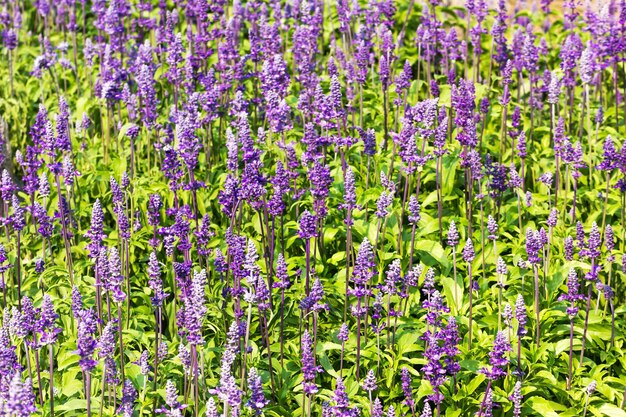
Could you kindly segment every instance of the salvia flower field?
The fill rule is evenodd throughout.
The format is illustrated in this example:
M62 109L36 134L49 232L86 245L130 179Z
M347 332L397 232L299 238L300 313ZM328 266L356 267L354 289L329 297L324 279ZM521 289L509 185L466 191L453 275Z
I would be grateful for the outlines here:
M626 416L626 0L579 2L468 0L463 6L411 0L92 0L1 0L0 9L1 56L0 65L0 416L291 416L295 417Z

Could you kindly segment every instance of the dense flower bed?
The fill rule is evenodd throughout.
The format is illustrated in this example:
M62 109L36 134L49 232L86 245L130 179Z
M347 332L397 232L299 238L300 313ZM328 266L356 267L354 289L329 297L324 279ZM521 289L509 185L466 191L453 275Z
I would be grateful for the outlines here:
M490 10L484 0L468 0L464 7L448 7L439 1L325 0L179 0L6 1L1 5L0 125L0 286L3 311L0 330L0 416L106 415L355 417L444 416L626 416L625 324L626 242L626 1L581 7L572 0L552 9L550 0L512 9L501 0Z

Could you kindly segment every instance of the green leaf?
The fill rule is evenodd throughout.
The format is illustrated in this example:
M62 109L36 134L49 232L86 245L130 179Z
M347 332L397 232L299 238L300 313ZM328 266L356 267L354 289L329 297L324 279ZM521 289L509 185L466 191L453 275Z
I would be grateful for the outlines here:
M462 306L462 302L464 294L464 289L459 283L461 278L457 276L457 282L455 282L453 277L441 277L440 280L443 286L443 291L446 298L447 304L451 308L455 307L452 311L458 311Z
M67 411L74 410L72 411L82 410L86 410L87 406L87 403L85 399L73 399L69 401L62 404L55 404L55 410L62 411Z
M560 415L556 412L559 411L565 410L566 407L562 406L562 405L552 401L550 401L542 397L536 396L529 398L526 402L532 409L539 413L539 415L547 417L555 417Z
M626 417L626 412L620 408L612 404L608 403L605 403L599 407L598 406L598 411L599 411L604 415L612 417Z
M415 243L415 250L421 252L425 258L431 258L435 261L445 269L447 269L449 265L448 259L441 245L438 241L424 240L420 240Z

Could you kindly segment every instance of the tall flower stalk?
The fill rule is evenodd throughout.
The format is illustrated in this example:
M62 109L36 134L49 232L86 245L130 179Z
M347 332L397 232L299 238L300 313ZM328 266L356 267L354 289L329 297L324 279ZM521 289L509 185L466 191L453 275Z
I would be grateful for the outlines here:
M567 293L560 295L558 300L570 302L566 310L570 322L569 347L568 376L566 384L567 390L571 389L572 381L573 357L574 320L579 310L577 304L580 300L584 299L584 295L579 294L579 288L578 275L575 269L571 268L568 274L567 281Z
M469 296L469 315L468 338L468 348L471 349L472 345L473 312L473 301L474 283L474 279L472 273L472 263L474 259L475 255L474 249L472 241L468 238L465 246L462 253L463 259L467 264L467 270L469 286L468 288Z
M588 289L586 300L585 318L584 323L580 359L581 364L583 362L584 356L590 311L591 308L592 292L597 283L601 283L599 280L599 273L600 265L596 264L600 255L601 241L601 234L595 221L592 225L587 243L585 248L581 248L581 254L591 261L591 269L585 276Z
M453 265L454 293L455 313L458 313L459 309L459 304L461 301L458 297L458 292L457 288L458 284L457 279L456 251L456 246L458 245L460 237L454 221L453 220L450 224L447 235L447 240L448 246L452 247L453 261Z
M540 342L540 317L539 284L539 272L538 270L541 259L539 255L542 247L540 236L538 231L533 231L532 229L528 228L526 232L526 242L525 246L528 257L528 261L531 265L533 269L534 279L534 302L536 321L536 343L539 348Z

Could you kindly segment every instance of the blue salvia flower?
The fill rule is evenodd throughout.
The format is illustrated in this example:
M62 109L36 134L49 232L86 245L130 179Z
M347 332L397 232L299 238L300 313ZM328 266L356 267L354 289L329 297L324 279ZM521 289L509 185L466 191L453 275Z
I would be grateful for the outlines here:
M303 377L303 392L307 395L312 395L318 392L318 388L314 381L317 373L321 372L321 367L315 365L315 359L314 357L315 353L311 335L306 329L302 335L301 348L301 357Z
M596 222L593 222L587 243L587 248L581 251L581 255L585 256L593 260L597 259L600 255L601 241L601 234L597 225Z
M376 398L373 403L372 408L371 417L383 417L383 408L382 403L381 403L379 398Z
M202 335L202 326L207 309L205 303L206 296L205 289L207 279L205 270L198 272L194 272L191 284L191 292L184 300L184 321L187 334L187 339L190 344L195 345L199 345L204 344L204 339Z
M109 271L108 282L108 289L112 296L113 302L120 303L125 300L127 295L125 293L122 289L123 287L124 277L122 273L122 264L117 247L113 247L109 249L108 264Z
M114 358L116 347L116 334L117 326L111 320L104 328L101 336L97 344L98 350L99 350L98 355L104 361L105 369L105 379L108 384L116 385L119 382L117 378L117 367Z
M155 252L153 250L149 257L148 266L149 286L153 293L151 300L153 306L158 307L162 306L163 301L167 298L168 294L163 291L163 283L161 279L161 269Z
M415 195L411 195L410 200L409 198L408 208L409 214L408 219L411 224L417 224L421 218L420 214L421 212L421 208L419 203Z
M40 196L46 198L50 195L50 186L47 175L43 172L39 178L39 184L38 191Z
M518 326L517 335L520 337L526 336L527 332L526 326L527 320L527 314L523 296L519 293L515 305L515 315L518 322Z
M18 189L13 182L12 178L8 171L4 168L0 181L0 195L5 202L11 201L13 193Z
M396 185L394 181L386 175L385 171L380 170L380 181L382 186L390 193L392 198L395 191Z
M489 214L487 223L488 237L491 240L496 240L497 238L498 229L498 225L494 218L490 215Z
M87 310L83 310L78 318L77 348L77 353L80 357L79 364L83 372L89 372L96 367L97 363L92 357L97 346L97 343L94 336L97 330L97 320L95 312L91 309Z
M583 224L579 221L577 221L576 226L576 238L578 247L582 250L585 246L585 235L584 228Z
M191 353L184 343L180 343L178 349L178 354L177 356L181 363L184 371L186 375L191 375L192 361Z
M508 328L512 328L513 310L510 304L506 303L503 308L502 314L502 318L505 324Z
M401 268L400 259L394 259L388 268L385 278L385 283L383 289L382 287L383 292L390 295L395 295L398 291L398 286L402 283Z
M20 204L19 199L14 194L12 197L12 210L13 212L10 219L13 226L15 230L19 231L23 230L26 224L24 213L24 208Z
M149 357L149 353L147 350L143 350L138 361L136 362L140 367L140 371L141 375L147 376L150 371Z
M323 303L324 295L324 291L323 286L320 279L316 278L313 283L310 292L309 296L305 297L300 303L300 308L306 311L315 311L317 312L330 309L326 303Z
M496 263L496 273L502 276L506 276L508 273L508 268L504 260L500 257L498 257L498 259Z
M373 277L375 264L374 259L374 249L366 236L361 244L358 251L356 260L352 274L352 280L354 283L354 288L349 290L349 294L355 296L360 301L372 292L367 288L368 284ZM359 302L357 305L352 307L352 314L356 317L364 317L367 308Z
M483 402L481 406L481 410L477 413L477 417L492 417L493 415L493 390L491 389L485 393L485 396Z
M574 257L574 241L572 237L570 236L566 236L564 240L564 256L567 261L572 261Z
M84 235L91 240L90 244L87 247L90 252L90 257L95 258L97 257L98 253L102 246L102 242L106 236L104 233L104 215L100 200L97 198L92 208L91 225L89 229Z
M346 342L349 338L349 329L347 324L343 323L340 327L339 331L337 335L337 339L342 342Z
M38 410L35 405L35 396L32 390L32 383L30 378L27 378L23 383L22 381L20 372L15 372L11 378L5 400L2 408L5 415L17 417L29 417Z
M205 415L207 417L219 417L219 415L217 407L215 403L215 401L212 397L207 401Z
M148 219L148 224L151 226L158 226L160 222L161 211L163 204L160 195L156 194L151 194L147 205Z
M522 386L521 381L516 381L513 392L509 399L513 402L513 417L520 417L521 415L522 402L523 398L522 393Z
M246 274L246 280L248 284L252 289L256 286L261 274L260 268L258 267L257 262L259 258L257 250L254 241L250 239L247 244L247 249L243 266L244 270Z
M71 187L74 183L75 180L80 174L74 166L71 156L68 154L64 156L62 167L62 173L64 180L67 185Z
M528 257L528 261L532 264L538 264L542 261L539 255L541 250L541 242L538 236L538 232L534 231L530 228L527 228L526 233L526 250Z
M615 258L612 252L615 246L615 240L613 228L610 224L607 224L605 228L604 241L607 253L607 261L611 263L614 262Z
M60 316L55 312L53 303L51 298L47 293L43 298L42 304L40 310L40 317L36 327L37 327L37 331L41 333L39 342L43 345L55 344L58 335L61 331L61 328L56 325L56 321Z
M211 239L215 234L211 229L210 225L211 225L209 214L205 214L202 219L199 229L194 232L194 234L196 237L198 254L202 256L208 256L211 254L211 250L207 247Z
M155 411L164 414L169 417L178 417L182 416L182 410L186 408L186 404L181 404L178 400L178 390L175 383L171 380L166 381L165 396L165 402L168 408L164 407Z
M354 282L359 286L367 284L374 275L374 269L375 265L374 258L374 249L368 238L365 237L359 248L352 276Z
M461 340L458 330L458 326L454 316L449 316L447 325L442 329L440 338L443 340L442 352L445 356L444 363L445 361L445 368L447 373L450 377L454 377L459 372L461 368L457 358L459 351L458 346Z
M20 313L19 320L16 320L15 325L17 331L16 335L20 337L25 338L32 335L35 331L37 326L37 316L39 311L34 306L32 300L27 296L22 297L22 305Z
M357 198L356 195L356 190L354 173L352 167L348 166L345 173L344 182L344 201L343 208L349 211L353 209L356 205Z
M558 213L559 215L558 209L554 208L550 211L547 221L547 225L552 228L556 227L558 220Z
M567 307L566 311L571 320L578 314L578 308L576 305L577 302L584 299L586 297L584 295L579 293L579 288L580 284L578 279L578 275L575 269L571 268L568 274L567 282L567 286L568 292L559 296L559 301L569 301L571 305Z
M362 130L364 129L357 128L364 145L363 153L368 156L374 156L376 153L376 138L374 129Z
M367 374L365 379L363 381L362 386L365 391L370 392L374 391L378 388L376 382L376 377L373 370L370 369Z
M213 391L224 404L226 406L232 407L234 411L239 410L241 402L242 394L232 373L232 367L235 361L240 339L239 328L237 322L233 321L229 329L227 336L226 345L221 360L220 379L218 387Z
M336 383L336 387L333 393L332 398L332 402L334 402L334 406L332 406L332 410L333 416L338 417L359 417L359 412L358 408L351 406L349 400L348 396L346 392L346 388L342 378L337 378Z
M118 406L117 414L121 415L124 417L132 417L135 403L137 399L137 391L133 385L132 381L129 379L125 379L122 391L122 396L119 407Z
M41 258L39 257L35 259L35 272L39 274L43 273L45 270L45 261Z
M317 236L316 217L307 210L305 210L301 215L300 221L300 225L298 235L299 233L300 238L305 239L311 238Z
M286 171L282 162L278 161L276 165L275 175L270 181L273 187L273 193L267 204L269 214L273 216L279 216L283 214L286 208L285 197L290 190L290 179L287 171Z
M251 408L256 415L261 415L264 408L269 402L265 397L262 386L262 382L260 377L257 372L256 368L252 367L249 371L248 376L248 388L250 391L250 397L246 405Z
M276 270L275 268L276 281L274 281L274 288L285 290L291 287L291 283L288 271L288 267L283 254L279 252L277 259Z
M413 398L411 384L411 380L408 368L403 367L401 371L401 386L403 391L405 404L413 411L415 407L415 403Z
M506 355L511 349L510 344L504 331L498 332L494 341L493 348L489 355L490 359L491 369L483 368L480 372L486 375L488 379L495 380L504 377L507 373L506 368L508 361Z
M5 310L3 327L0 327L0 371L3 376L2 380L0 380L0 387L2 387L4 393L7 391L7 384L9 379L14 371L21 371L23 368L18 359L16 352L16 346L12 345L12 341L11 336L13 332L12 327L13 316L9 312ZM17 317L19 320L19 311Z
M82 296L76 284L72 289L71 302L71 308L74 318L78 320L80 319L83 312L83 303Z
M393 194L386 190L384 190L380 195L377 201L377 205L376 216L381 219L386 218L389 214L389 207L393 201Z
M475 256L475 252L472 241L468 238L462 252L462 256L464 261L470 263L473 261Z

